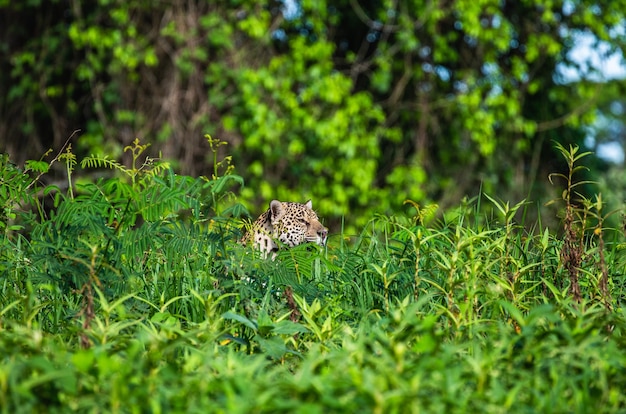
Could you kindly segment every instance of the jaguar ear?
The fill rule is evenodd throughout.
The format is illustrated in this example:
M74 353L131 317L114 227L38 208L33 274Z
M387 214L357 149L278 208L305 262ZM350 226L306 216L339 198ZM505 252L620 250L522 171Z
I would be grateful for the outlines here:
M310 200L308 200L305 204L306 207L310 209L312 209L312 201Z
M281 202L277 200L272 200L270 203L270 212L271 222L273 223L279 219L284 213L284 208L282 202Z

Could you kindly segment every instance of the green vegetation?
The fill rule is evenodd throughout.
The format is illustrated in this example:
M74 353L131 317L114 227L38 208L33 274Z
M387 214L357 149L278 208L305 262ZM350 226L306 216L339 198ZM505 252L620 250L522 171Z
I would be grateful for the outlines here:
M267 204L271 199L316 200L316 208L332 227L343 225L349 235L357 234L374 214L404 215L403 200L410 199L422 205L436 203L446 210L483 191L506 200L528 199L541 204L554 197L546 175L567 170L551 142L592 149L602 142L624 143L625 80L602 78L603 61L583 63L573 53L582 40L589 40L588 49L606 57L626 52L625 14L626 0L425 1L405 0L296 0L146 1L96 0L90 2L49 0L9 1L0 1L0 11L5 17L0 34L0 152L8 152L17 164L37 158L48 148L60 148L72 131L78 131L71 140L76 155L107 154L118 160L137 137L150 144L150 156L166 158L179 173L196 177L211 172L212 154L203 137L207 132L228 142L233 161L246 184L237 194L247 208ZM589 157L586 162L596 177L609 167L601 158ZM556 226L554 210L544 216L544 223ZM342 217L354 211L364 212L342 223ZM603 191L607 201L613 202L610 192ZM607 185L611 192L624 185ZM537 209L527 212L536 221Z
M625 0L427 1L318 0L124 1L0 0L0 263L0 412L5 413L56 412L175 412L434 413L626 412L626 347L623 171L584 151L602 143L623 143L625 80L602 78L601 63L577 61L572 53L582 38L604 58L626 52ZM332 233L327 247L303 246L280 252L272 262L239 242L249 210L256 216L272 198L301 202L310 199Z
M445 212L442 219L433 220L435 207L408 202L414 213L404 216L377 216L353 239L334 228L327 249L309 245L281 251L275 261L262 260L251 248L237 244L245 211L230 191L242 182L227 160L218 161L211 177L194 178L177 175L162 161L145 157L146 146L137 141L125 149L132 160L128 166L96 155L79 162L68 146L53 159L67 170L68 187L39 185L53 165L40 161L29 162L22 171L3 156L0 167L0 200L2 204L0 251L0 409L6 413L35 412L396 412L502 413L531 412L620 412L626 411L626 334L623 239L621 230L605 228L601 197L580 201L577 195L579 169L587 154L557 145L572 174L552 175L552 181L565 191L555 203L563 212L564 231L552 232L540 224L515 221L530 207L523 200L513 205L486 194ZM87 181L75 173L99 167L116 169L117 177ZM483 215L482 203L493 205L493 216ZM221 142L207 137L216 154Z

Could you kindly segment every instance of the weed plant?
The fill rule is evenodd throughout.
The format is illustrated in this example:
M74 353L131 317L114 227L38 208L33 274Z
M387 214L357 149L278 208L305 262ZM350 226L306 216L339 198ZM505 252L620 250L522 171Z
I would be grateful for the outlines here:
M2 412L376 412L487 412L625 412L626 362L623 235L621 229L604 228L603 199L588 200L577 197L575 175L584 156L575 148L558 147L570 166L570 174L550 177L562 188L563 229L550 229L522 221L530 204L523 200L513 205L485 194L439 216L435 205L423 207L409 201L411 215L373 218L360 235L333 234L327 247L303 246L280 251L275 260L264 260L250 247L238 243L247 213L230 191L243 180L233 173L229 159L217 161L218 141L206 136L215 157L212 177L193 178L176 175L165 162L144 157L146 146L137 141L125 149L132 155L130 167L101 156L90 156L79 164L68 145L51 161L31 161L21 170L3 155L0 167L1 220L0 263L0 406ZM40 184L53 162L65 163L68 189ZM115 177L87 182L76 171L80 169L113 168Z

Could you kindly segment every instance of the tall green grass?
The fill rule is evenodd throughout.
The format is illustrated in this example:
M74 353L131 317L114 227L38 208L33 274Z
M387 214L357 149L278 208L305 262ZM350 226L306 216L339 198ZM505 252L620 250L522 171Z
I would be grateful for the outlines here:
M80 167L68 148L52 160L66 165L68 190L39 184L51 165L42 161L30 162L23 171L3 156L0 170L2 209L0 252L0 404L2 412L383 412L616 412L626 411L626 344L624 338L624 254L622 229L605 229L601 198L580 201L575 193L575 174L584 156L575 148L561 148L572 174L562 176L563 229L554 230L524 222L525 200L511 204L486 194L437 216L436 207L411 204L413 211L406 216L374 217L360 235L332 234L328 247L306 246L280 251L275 261L263 260L251 247L239 245L245 212L229 190L241 182L225 160L208 178L180 177L158 160L141 161L146 147L137 142L127 148L133 160L129 167L95 155L81 162L80 169L104 167L117 171L117 177L88 182L75 170ZM214 151L220 143L207 137Z

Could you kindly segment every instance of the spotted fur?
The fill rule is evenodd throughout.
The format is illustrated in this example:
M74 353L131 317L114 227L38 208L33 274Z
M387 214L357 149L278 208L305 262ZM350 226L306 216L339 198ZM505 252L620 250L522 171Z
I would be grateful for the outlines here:
M276 252L280 245L291 247L307 242L312 242L322 246L326 244L328 229L321 224L317 215L312 208L312 204L310 200L303 204L294 202L283 202L276 200L272 200L268 210L262 214L253 224L242 240L245 244L252 239L254 244L266 257L270 252Z

